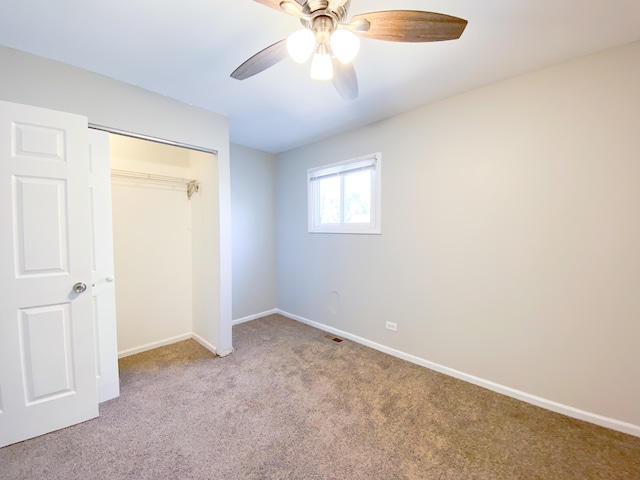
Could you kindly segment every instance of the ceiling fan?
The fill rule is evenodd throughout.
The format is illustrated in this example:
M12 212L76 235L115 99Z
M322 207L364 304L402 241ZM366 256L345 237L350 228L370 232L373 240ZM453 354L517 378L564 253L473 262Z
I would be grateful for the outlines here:
M353 100L358 97L358 84L355 70L351 62L357 54L360 43L359 37L398 42L430 42L458 39L467 25L467 20L442 14L423 11L407 10L378 11L355 15L349 21L347 13L352 0L254 0L260 4L299 18L304 28L295 32L287 38L267 47L244 62L231 74L232 78L243 80L259 73L283 60L288 55L299 63L304 63L313 55L311 67L311 78L322 80L332 80L334 86L344 100Z

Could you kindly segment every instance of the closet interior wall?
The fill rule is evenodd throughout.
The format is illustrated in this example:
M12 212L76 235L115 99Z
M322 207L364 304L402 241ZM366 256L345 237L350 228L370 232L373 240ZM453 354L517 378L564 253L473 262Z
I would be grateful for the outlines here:
M132 179L112 178L113 227L116 287L116 306L118 341L118 353L121 357L191 337L193 329L193 292L194 264L198 264L198 249L194 247L194 233L200 231L201 203L198 192L189 200L184 187L153 183ZM177 147L111 134L110 139L110 160L112 169L183 178L191 178L198 170L198 161L194 162L194 155L213 156Z

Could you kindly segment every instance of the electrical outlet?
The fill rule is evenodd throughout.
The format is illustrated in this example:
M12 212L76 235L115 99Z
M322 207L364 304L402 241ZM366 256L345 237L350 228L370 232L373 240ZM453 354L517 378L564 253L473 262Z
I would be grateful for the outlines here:
M393 331L397 331L397 323L388 321L387 320L385 324L386 328L387 329Z

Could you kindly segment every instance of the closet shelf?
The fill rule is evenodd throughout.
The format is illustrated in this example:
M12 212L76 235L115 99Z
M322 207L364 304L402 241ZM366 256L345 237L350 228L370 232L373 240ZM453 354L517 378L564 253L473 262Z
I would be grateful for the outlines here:
M200 184L197 180L184 178L160 175L122 170L115 169L111 169L111 177L114 178L125 179L150 183L173 186L185 186L188 198L190 199L194 193L198 192Z

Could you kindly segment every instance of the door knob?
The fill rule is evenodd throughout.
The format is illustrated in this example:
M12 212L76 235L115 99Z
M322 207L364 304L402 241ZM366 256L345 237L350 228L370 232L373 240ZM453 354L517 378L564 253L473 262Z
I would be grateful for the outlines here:
M79 283L74 284L73 289L74 292L78 293L82 293L87 290L87 286L86 284L82 282L77 282Z

